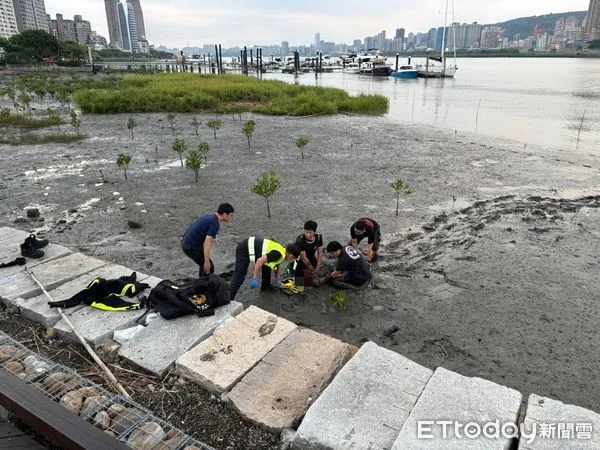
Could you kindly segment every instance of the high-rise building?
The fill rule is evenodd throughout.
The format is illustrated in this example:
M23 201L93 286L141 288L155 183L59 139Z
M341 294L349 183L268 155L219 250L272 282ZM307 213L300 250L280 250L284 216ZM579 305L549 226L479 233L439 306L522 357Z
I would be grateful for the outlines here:
M320 49L320 45L321 39L320 34L318 31L314 36L314 42L315 50L319 50Z
M281 52L280 56L287 56L289 53L290 52L289 47L289 42L287 41L282 41L281 44Z
M117 6L119 25L120 32L121 36L121 42L123 50L131 52L132 50L130 33L129 32L129 28L128 11L127 4L122 2L118 1Z
M138 37L138 41L145 41L146 39L145 25L140 0L128 0L128 3L132 3L135 13L136 25Z
M0 0L0 37L7 38L19 33L18 28L17 21L12 0Z
M565 35L565 20L561 18L555 22L554 34L554 38L557 39L564 39Z
M600 0L590 0L585 29L585 40L589 42L595 40L600 39Z
M107 21L109 34L109 45L114 48L123 48L119 18L117 4L120 3L116 0L105 0L105 8L107 17Z
M61 40L66 41L70 41L77 42L77 38L75 30L74 21L68 19L64 19L62 14L56 13L56 20L50 20L51 26L51 33Z
M501 27L487 27L482 30L481 35L481 39L480 48L485 49L493 49L502 48L503 37L504 31Z
M37 29L47 31L49 31L49 27L48 16L45 9L44 0L13 0L13 3L15 15L19 32L30 29Z
M91 25L89 21L83 20L81 15L75 15L73 23L76 38L76 42L81 45L89 45L91 38Z
M465 48L470 49L479 47L481 36L481 29L482 29L481 25L476 22L472 22L474 23L467 25L467 29L465 41Z

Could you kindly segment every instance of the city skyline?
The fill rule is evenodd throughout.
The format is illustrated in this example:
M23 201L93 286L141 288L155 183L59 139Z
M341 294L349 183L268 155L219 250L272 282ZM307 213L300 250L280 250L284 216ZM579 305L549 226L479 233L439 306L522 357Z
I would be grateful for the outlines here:
M425 32L431 28L443 25L445 0L424 0L418 3L404 6L393 5L388 2L371 2L367 11L363 3L355 0L322 2L307 0L301 2L293 0L284 4L270 0L256 0L250 8L245 1L229 0L229 8L201 6L197 1L184 0L166 5L156 0L141 0L147 37L151 44L178 48L218 43L226 46L262 44L280 44L283 39L293 44L309 44L314 41L315 33L319 33L324 40L351 44L354 39L362 39L366 36L384 30L390 35L394 34L396 28L405 28L407 32ZM455 15L448 14L448 22L478 22L482 24L500 22L514 18L588 9L589 0L577 0L566 7L563 1L553 0L546 1L534 0L527 2L512 0L498 2L491 8L478 0L455 0ZM46 10L51 16L61 12L66 17L81 13L102 36L109 37L104 1L83 0L76 3L65 0L46 0Z

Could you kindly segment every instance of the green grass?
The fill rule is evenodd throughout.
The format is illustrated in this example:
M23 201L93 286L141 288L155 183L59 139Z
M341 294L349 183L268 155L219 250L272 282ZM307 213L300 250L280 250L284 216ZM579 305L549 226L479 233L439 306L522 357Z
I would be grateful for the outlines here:
M85 113L98 113L191 112L229 113L242 111L273 115L301 116L319 114L332 114L344 112L375 115L387 112L388 100L385 96L369 95L351 96L345 91L341 89L293 85L281 81L263 80L251 77L231 75L163 74L151 76L142 75L125 77L121 82L100 88L84 87L78 90L75 95L75 101Z
M32 145L50 143L56 143L67 144L80 141L88 137L85 135L59 134L44 135L32 134L24 134L22 135L4 135L0 136L0 144L6 144L15 146L22 145Z
M49 127L53 125L49 118L39 119L35 119L26 117L22 115L18 115L12 114L6 110L2 110L0 113L0 127L14 127L30 129L36 129L40 128Z

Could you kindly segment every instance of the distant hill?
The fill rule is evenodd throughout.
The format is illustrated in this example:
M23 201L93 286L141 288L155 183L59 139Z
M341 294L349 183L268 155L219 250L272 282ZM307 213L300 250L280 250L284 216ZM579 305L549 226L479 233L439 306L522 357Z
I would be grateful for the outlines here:
M483 25L483 27L490 26L499 26L506 30L505 36L511 39L518 33L522 38L533 35L534 29L537 24L542 25L546 33L553 34L556 21L561 18L566 19L570 16L574 16L578 18L581 24L587 13L587 11L575 11L571 12L560 13L518 18L499 23Z

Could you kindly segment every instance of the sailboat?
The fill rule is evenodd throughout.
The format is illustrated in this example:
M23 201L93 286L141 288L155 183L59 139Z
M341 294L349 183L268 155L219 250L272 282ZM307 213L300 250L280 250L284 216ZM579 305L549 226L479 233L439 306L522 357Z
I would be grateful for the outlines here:
M418 71L418 77L425 78L452 78L458 68L456 64L456 40L454 28L454 21L453 19L451 29L452 31L454 56L454 65L447 65L446 54L446 30L449 0L446 0L441 50L439 57L432 57L428 56L425 65L421 64L415 66ZM453 4L453 16L454 14L454 2Z

